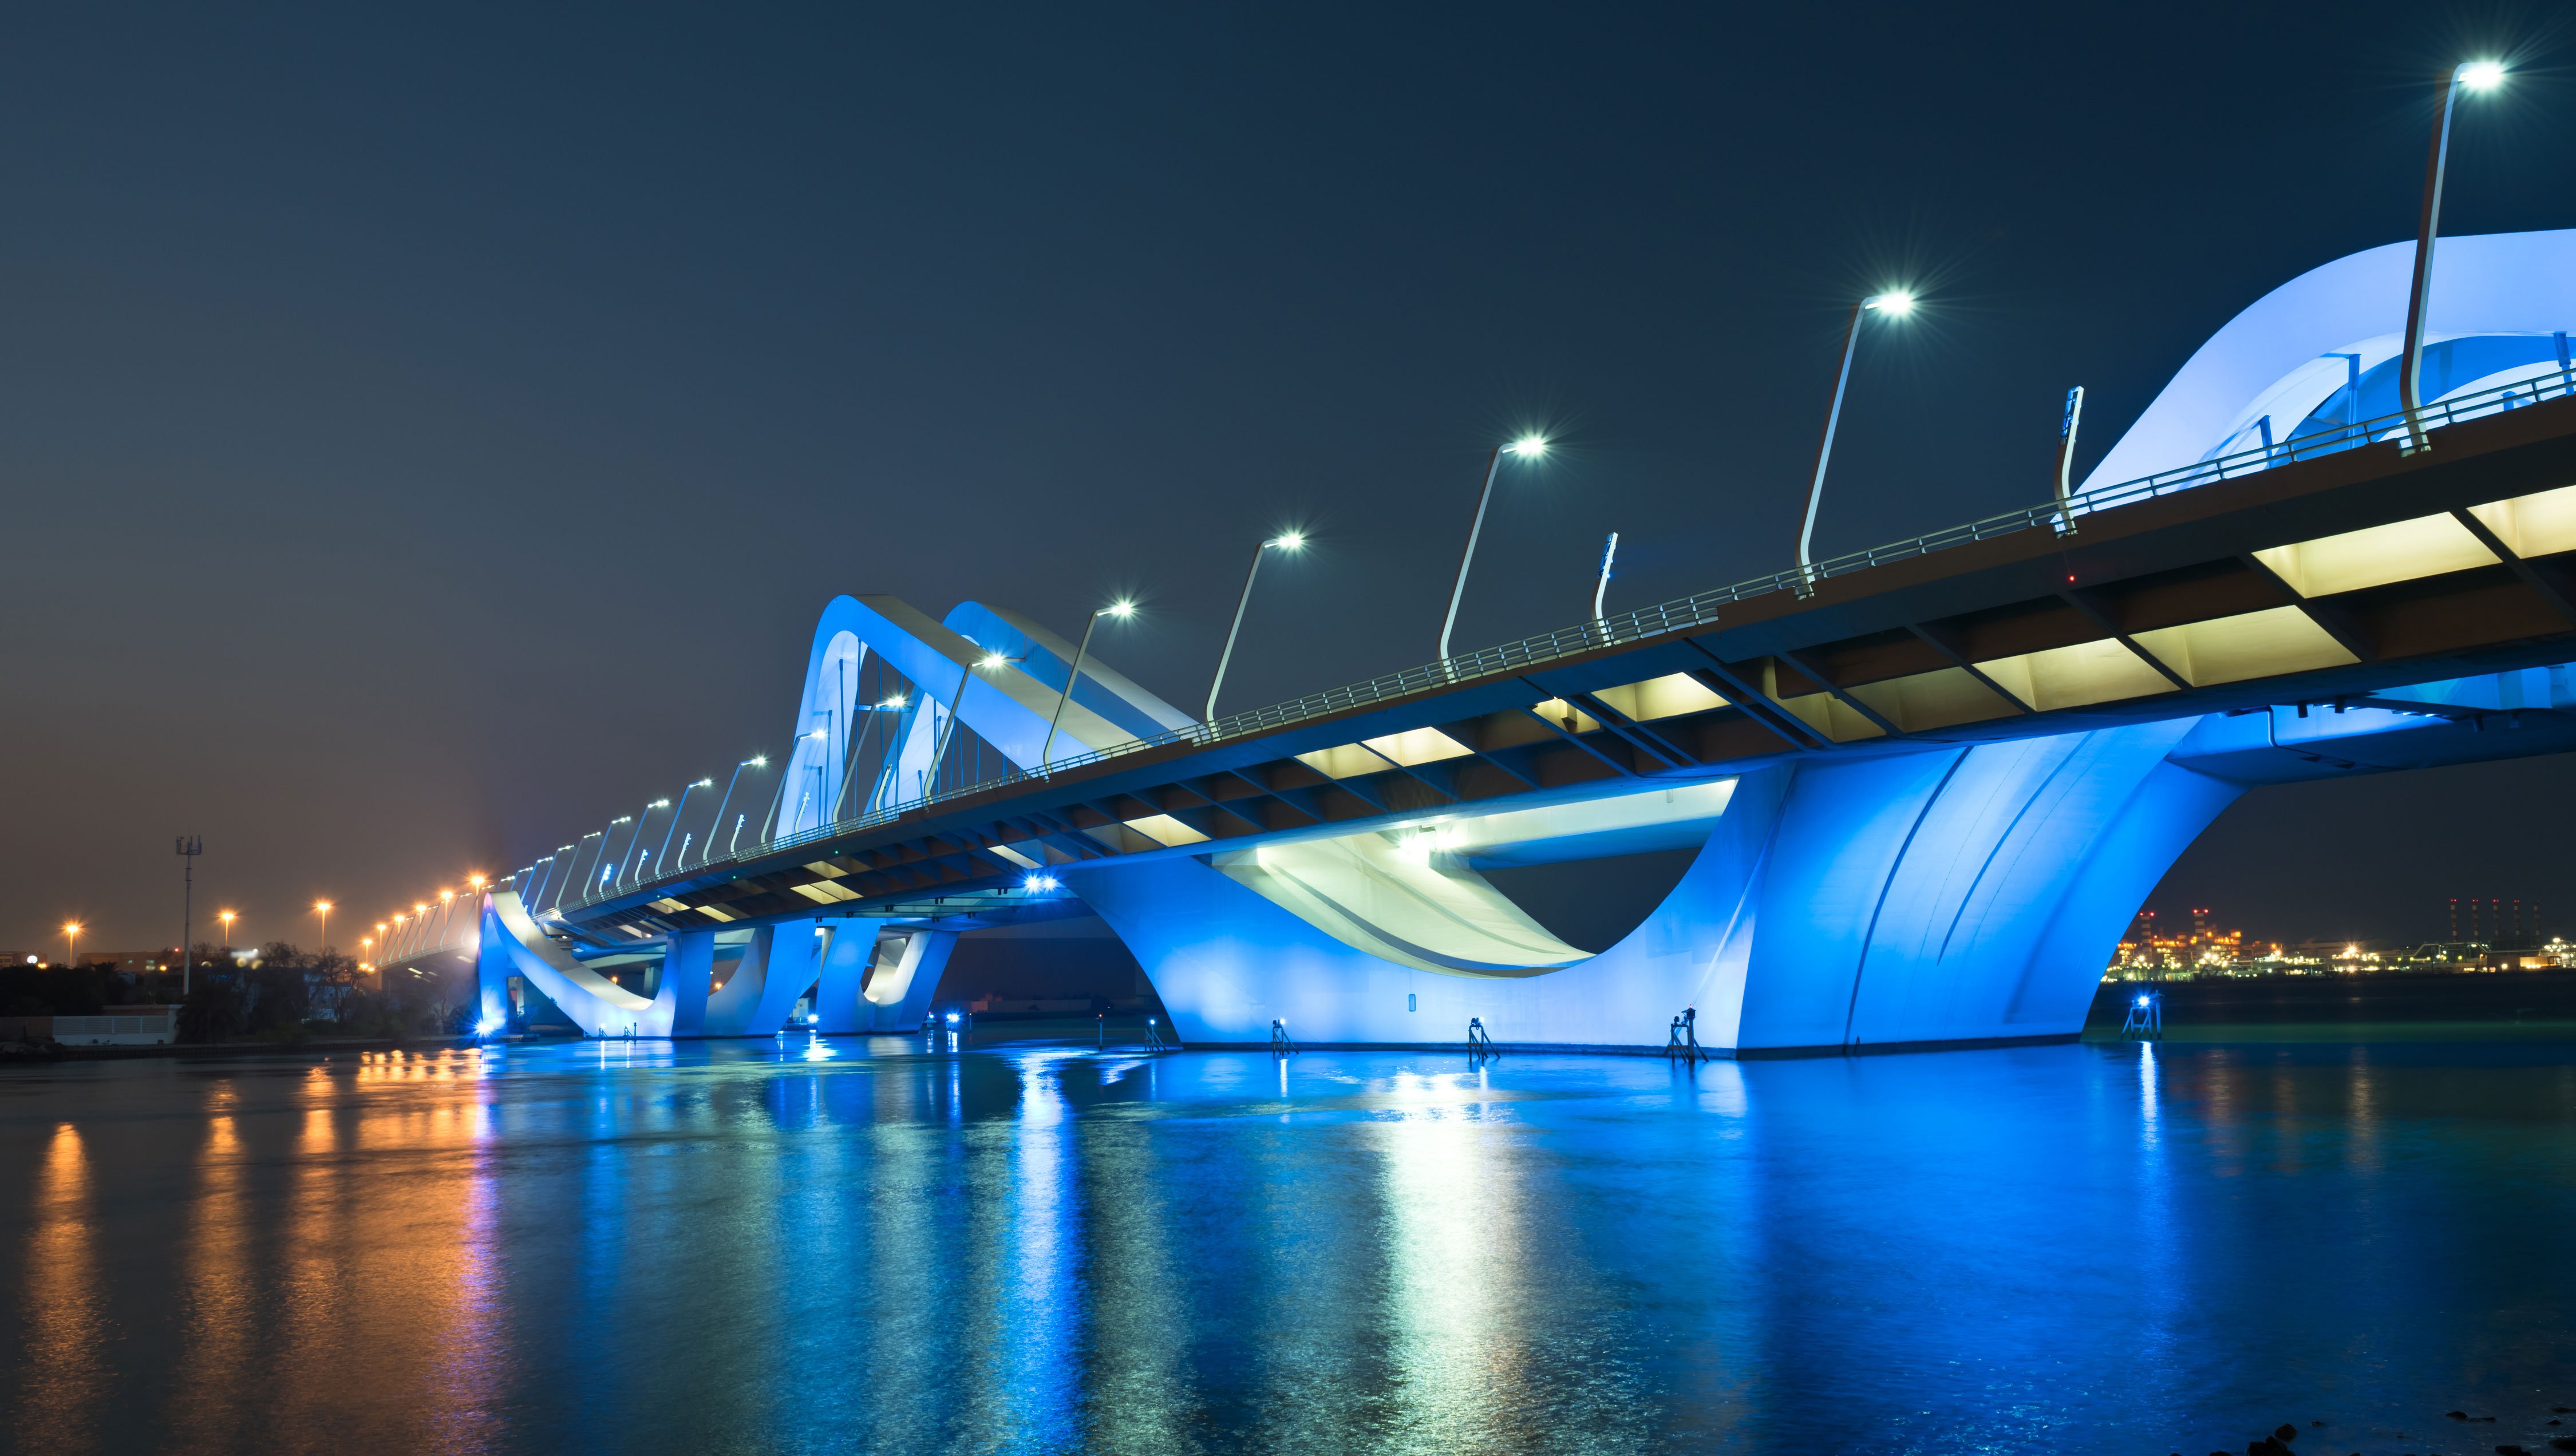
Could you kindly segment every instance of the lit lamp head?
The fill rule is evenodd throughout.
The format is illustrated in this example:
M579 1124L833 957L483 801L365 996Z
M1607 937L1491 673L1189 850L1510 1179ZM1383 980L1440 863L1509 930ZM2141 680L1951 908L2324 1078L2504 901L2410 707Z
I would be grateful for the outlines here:
M1306 539L1302 532L1292 530L1270 540L1264 544L1292 552L1302 549Z
M905 695L897 694L888 697L879 704L880 709L889 711L902 709L908 704Z
M2457 74L2460 84L2471 90L2481 91L2491 89L2502 84L2506 75L2506 68L2502 62L2489 60L2467 63L2461 66Z
M1914 293L1905 290L1894 290L1869 297L1863 306L1891 318L1902 318L1910 315L1917 303Z
M467 876L470 888L479 889L487 883L486 876L476 873Z
M1136 605L1132 600L1121 598L1102 610L1107 614L1115 618L1124 619L1131 617L1136 612Z
M1522 437L1505 447L1508 452L1527 460L1535 459L1544 455L1550 443L1543 435L1531 434Z
M762 767L766 767L766 759L764 754L747 761L749 766Z
M977 661L976 667L985 670L997 670L1008 663L1008 659L998 652L990 652Z

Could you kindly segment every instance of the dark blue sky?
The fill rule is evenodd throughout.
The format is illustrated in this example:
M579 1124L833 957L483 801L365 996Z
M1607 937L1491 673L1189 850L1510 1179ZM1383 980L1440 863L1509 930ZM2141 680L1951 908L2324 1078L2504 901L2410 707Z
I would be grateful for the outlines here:
M1561 625L1584 601L1602 533L1623 532L1614 604L1640 605L1784 564L1849 297L1907 281L1931 307L1862 351L1819 549L1850 549L2039 498L2065 387L2085 383L2093 454L2228 315L2302 269L2411 232L2432 74L2466 53L2514 54L2516 81L2461 127L2446 221L2460 233L2576 224L2567 29L2544 4L2273 6L2116 7L882 9L204 10L22 5L0 19L0 480L7 522L0 949L39 949L74 914L104 949L176 937L176 831L204 833L206 899L240 907L244 937L308 939L317 894L368 920L469 867L503 870L786 735L813 616L835 591L893 592L936 614L971 596L1022 608L1070 633L1106 593L1134 590L1148 610L1105 654L1174 701L1196 706L1251 542L1289 521L1318 534L1312 557L1264 579L1227 692L1242 707L1427 659L1485 450L1500 433L1545 425L1565 448L1502 488L1458 635L1463 646ZM2173 890L2271 933L2430 934L2437 892L2547 896L2574 865L2523 823L2576 778L2559 761L2248 799L2178 871ZM2434 870L2355 837L2397 815L2494 811Z

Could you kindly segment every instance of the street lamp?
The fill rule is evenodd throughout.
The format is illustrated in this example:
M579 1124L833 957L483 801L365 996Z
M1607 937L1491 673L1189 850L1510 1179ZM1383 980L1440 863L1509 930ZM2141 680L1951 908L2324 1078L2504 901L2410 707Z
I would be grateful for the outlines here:
M230 950L230 934L233 924L237 917L236 913L228 910L218 912L217 917L222 928L224 948Z
M67 923L62 927L67 941L67 964L77 969L76 940L84 927L77 921Z
M938 724L929 760L930 766L923 785L925 800L942 782L948 751L955 738L963 697L970 675L968 671L961 671L957 686L948 705L945 722ZM989 650L971 665L973 670L993 672L1015 663L1024 662L1026 657L1013 657ZM897 698L890 701L899 708L903 700Z
M1439 657L1444 661L1449 658L1452 632L1501 458L1507 453L1533 462L1545 453L1549 443L1542 435L1530 434L1510 443L1497 446L1493 452L1473 519L1440 638Z
M629 851L622 855L611 883L613 888L623 883L626 873L630 867L628 861L632 859L632 868L641 871L640 841L649 821L650 814L654 809L670 807L672 802L665 797L648 802L637 821L637 826L631 837Z
M1260 542L1252 556L1251 564L1211 687L1203 714L1203 723L1213 724L1215 705L1246 610L1258 569L1268 550L1275 548L1291 553L1301 550L1305 542L1304 534L1293 530Z
M2413 271L2403 358L2400 375L2401 405L2407 420L2409 454L2429 447L2426 429L2421 420L2420 365L2432 277L2433 259L2446 166L2447 147L2454 105L2460 90L2484 91L2502 84L2506 68L2498 61L2467 62L2455 67L2444 83L2429 152Z
M321 954L328 955L327 930L327 916L334 907L331 902L324 900L316 902L313 908L320 927L318 933L321 943Z
M613 836L614 826L634 822L634 816L618 816L600 832L602 843L599 853L594 857L594 867L601 872L585 884L585 892L581 903L587 904L596 897L598 885L607 883L612 872L612 867L606 858L608 839Z
M685 786L677 809L666 830L665 841L657 852L652 873L656 879L660 876L662 863L669 851L671 838L684 815L687 798L695 788L711 786L712 782L710 778L699 780Z
M1917 300L1910 291L1896 290L1868 296L1854 306L1847 325L1845 348L1819 450L1819 454L1797 548L1800 577L1796 590L1801 596L1811 593L1814 579L1811 556L1811 540L1819 509L1831 450L1839 420L1863 314L1874 311L1889 319L1902 319L1911 313Z
M1041 751L1041 773L1045 772L1050 761L1051 744L1087 653L1088 644L1101 617L1109 616L1124 620L1132 616L1135 610L1134 602L1122 598L1091 614L1050 723Z
M729 779L716 816L711 824L710 835L706 847L702 849L700 864L705 866L710 856L714 830L720 827L724 809L729 806L730 797L744 767L765 766L765 756L756 755L739 762Z

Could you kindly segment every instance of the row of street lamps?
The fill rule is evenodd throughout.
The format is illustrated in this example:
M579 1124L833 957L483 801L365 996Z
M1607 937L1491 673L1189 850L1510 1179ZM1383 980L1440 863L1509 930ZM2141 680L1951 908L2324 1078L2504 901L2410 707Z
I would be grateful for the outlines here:
M2420 365L2452 110L2459 92L2488 90L2502 83L2506 68L2498 61L2459 64L2444 82L2433 138L2418 236L2400 386L2412 452L2428 445L2420 415ZM1797 590L1804 596L1817 580L1811 545L1862 328L1871 316L1892 323L1911 317L1920 302L1912 291L1900 288L1870 294L1853 304L1796 542ZM659 877L690 792L713 783L704 778L686 787L648 870L638 850L651 812L672 806L669 799L652 800L638 816L623 816L555 854L579 856L579 845L596 836L603 841L581 898ZM1544 457L1551 445L1544 434L1532 433L1494 446L1479 492L1439 636L1439 659L1451 659L1454 627L1501 466L1507 455L1529 465ZM1308 543L1303 533L1292 530L1264 539L1254 551L1203 709L1202 723L1214 724L1217 702L1262 563L1272 550L1294 555ZM1090 613L1041 746L1039 772L1052 768L1052 744L1102 618L1124 621L1136 614L1136 603L1123 597ZM2080 388L2069 393L2057 461L2058 496L2065 500L2082 395ZM765 757L756 756L737 763L697 863L711 860L713 839L743 768L766 766ZM547 867L533 894L553 883L555 908L574 876L554 874L552 854L530 865ZM1617 537L1611 535L1594 595L1594 615L1598 619ZM631 823L635 826L613 867L606 856L616 828ZM972 666L989 672L1015 660L988 654ZM892 711L908 706L900 695L878 706ZM686 869L688 843L683 839L676 869ZM738 822L727 854L737 852L741 826Z

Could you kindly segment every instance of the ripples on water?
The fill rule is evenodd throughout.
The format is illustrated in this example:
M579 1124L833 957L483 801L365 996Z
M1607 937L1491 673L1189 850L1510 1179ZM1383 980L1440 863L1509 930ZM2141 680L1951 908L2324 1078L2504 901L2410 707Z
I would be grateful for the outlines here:
M2306 1451L2466 1451L2549 1437L2547 1406L2576 1403L2568 1228L2576 1047L2064 1047L1673 1068L1656 1061L1515 1056L1479 1071L1452 1057L1380 1054L1118 1056L1048 1049L923 1056L917 1040L802 1044L610 1044L280 1060L101 1061L0 1073L0 1214L16 1266L0 1329L0 1440L31 1451L983 1451L1040 1452L2213 1451L2295 1419Z

